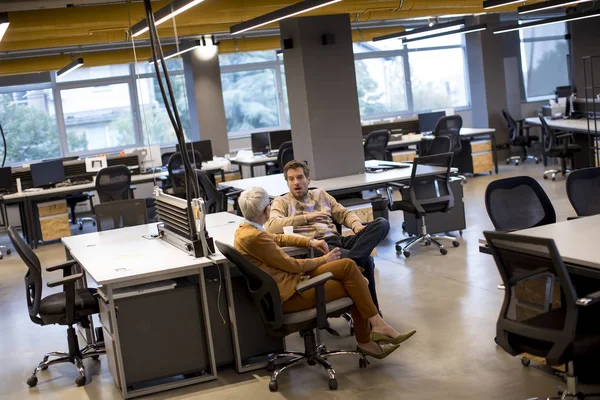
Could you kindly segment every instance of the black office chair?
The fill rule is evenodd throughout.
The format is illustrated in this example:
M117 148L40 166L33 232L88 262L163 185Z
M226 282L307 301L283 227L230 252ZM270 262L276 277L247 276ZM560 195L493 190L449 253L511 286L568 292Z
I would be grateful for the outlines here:
M505 297L497 322L496 343L510 355L517 356L525 353L544 358L549 366L567 365L565 392L558 399L583 399L593 395L584 395L578 392L577 382L574 367L580 361L593 359L597 360L600 353L600 326L597 322L597 307L591 308L600 301L600 291L579 298L563 261L553 240L496 232L483 232L486 238L505 286ZM526 283L538 280L549 293L553 291L557 282L560 287L560 306L547 309L537 308L524 308L517 303L517 292L527 291Z
M454 202L454 197L449 183L453 154L449 153L420 157L414 159L409 186L390 182L387 187L389 201L388 206L390 211L400 210L414 215L421 220L421 235L401 240L395 243L397 253L403 252L405 257L410 257L410 249L419 242L427 245L434 244L438 247L442 255L446 255L447 251L438 240L452 240L453 247L457 247L461 244L454 237L430 235L427 231L425 216L432 213L447 212L452 209ZM417 176L418 168L431 165L445 166L446 171L440 175ZM392 192L394 188L409 190L409 198L398 201L393 201ZM407 242L403 250L401 244Z
M71 223L79 225L79 230L83 230L83 226L84 222L92 222L93 226L96 226L96 221L94 218L90 217L77 218L75 209L78 203L89 202L92 213L94 213L94 209L93 200L94 195L87 193L80 193L78 194L68 195L66 198L67 204L70 209L71 213Z
M390 133L389 130L377 130L370 133L366 138L364 145L364 151L365 161L372 160L376 160L391 161L392 159L390 154L387 148L390 137Z
M196 169L195 171L205 205L206 212L209 214L223 212L227 212L228 208L228 199L234 199L234 210L237 211L238 207L237 199L244 190L236 190L226 187L217 188L213 183L207 174L203 171Z
M37 374L51 365L68 362L72 363L77 367L79 375L74 382L80 387L86 383L85 369L82 360L90 357L97 360L100 355L105 354L103 343L91 344L79 350L77 334L74 325L79 324L85 327L90 328L90 315L99 313L98 302L96 298L96 289L75 289L75 282L83 278L83 273L71 274L72 267L76 265L76 261L70 261L63 264L46 268L49 272L63 270L63 278L48 282L47 286L51 288L63 285L63 291L42 298L42 269L39 259L18 233L11 225L8 229L8 235L15 249L28 268L25 278L27 302L30 318L35 323L42 326L52 324L67 325L68 352L53 352L47 353L26 382L31 387L37 386L38 381ZM50 361L50 357L59 357Z
M423 140L422 145L426 146L425 153L426 156L433 155L442 154L452 152L452 143L450 138L446 136L439 136L432 139L434 140Z
M182 198L186 198L186 193L184 175L184 169L183 160L181 152L175 152L170 158L168 162L168 167L169 177L173 193L173 195ZM202 169L202 158L200 152L196 150L188 150L188 156L193 169Z
M305 352L285 352L271 355L268 365L268 369L272 374L269 386L270 391L274 392L278 390L278 375L286 369L302 361L306 360L309 365L319 364L325 368L329 377L329 387L332 391L337 389L337 382L333 368L327 360L330 356L341 355L356 355L360 357L359 366L363 368L369 364L364 356L356 351L325 351L316 341L315 329L324 329L329 326L327 318L332 317L339 317L344 313L349 312L353 303L349 296L326 303L324 283L334 277L331 273L322 274L296 285L296 291L300 293L315 288L316 292L316 301L315 308L299 312L284 314L279 290L275 281L271 276L249 261L235 249L223 243L216 241L217 248L229 261L237 267L247 280L249 290L255 305L259 310L262 319L270 334L277 336L285 336L297 332L303 337L305 345ZM282 357L292 357L290 361L275 368L275 360Z
M556 214L552 203L543 189L536 180L528 176L509 177L491 182L486 189L485 196L485 203L488 215L497 231L509 231L525 229L548 224L556 223Z
M285 142L280 146L278 154L278 163L281 171L283 171L284 166L289 162L294 160L293 141L288 141L290 142Z
M139 225L147 224L148 222L146 199L128 199L109 202L100 204L96 206L96 217L98 225L98 231L104 231Z
M600 167L594 167L592 168L587 168L574 171L568 176L566 185L567 193L570 202L579 217L590 216L600 214L600 202L597 200L600 199Z
M161 155L161 162L162 166L168 166L168 162L170 158L174 153L175 152L166 152Z
M561 159L561 169L559 170L553 169L545 171L543 175L544 179L548 179L548 175L551 175L554 182L557 174L561 172L564 177L570 171L567 167L567 159L571 160L571 168L573 164L575 153L582 151L581 146L571 143L572 133L564 132L557 132L548 125L544 117L539 116L545 135L545 152L548 157L556 157Z
M117 165L102 169L97 173L95 186L101 203L120 200L130 199L134 198L131 186L131 174L128 168L123 165Z
M510 164L513 160L517 166L518 166L521 161L525 161L528 159L533 159L537 165L540 160L539 158L528 154L527 149L531 147L533 142L539 142L539 137L529 135L530 126L526 126L523 120L515 121L510 114L507 109L503 109L502 113L508 125L509 131L509 142L512 147L521 147L521 155L517 156L512 156L506 159L506 164Z
M434 131L434 137L445 136L451 139L451 150L455 156L459 154L462 150L462 143L460 137L460 131L463 124L462 117L458 115L451 116L446 116L441 118L438 122Z

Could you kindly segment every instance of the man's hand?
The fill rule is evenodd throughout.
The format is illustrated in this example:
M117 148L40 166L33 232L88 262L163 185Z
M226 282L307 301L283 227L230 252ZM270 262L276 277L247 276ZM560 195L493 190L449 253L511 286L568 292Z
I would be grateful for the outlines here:
M341 258L341 252L339 248L335 248L324 256L327 262L330 262L338 260Z
M311 239L309 243L309 246L319 251L323 254L327 254L329 252L329 248L327 244L324 240L321 240Z
M314 212L306 214L306 217L308 222L312 222L318 219L324 219L329 218L329 215L325 213L321 212Z
M356 234L360 233L361 231L365 229L366 226L361 224L362 225L359 225L353 228L353 232Z

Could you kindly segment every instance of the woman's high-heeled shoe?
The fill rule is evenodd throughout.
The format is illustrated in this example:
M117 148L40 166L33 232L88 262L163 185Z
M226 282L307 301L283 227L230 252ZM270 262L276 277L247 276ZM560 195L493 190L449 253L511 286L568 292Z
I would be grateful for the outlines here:
M416 333L416 330L412 330L412 331L399 335L393 338L389 336L379 333L371 331L370 336L371 340L377 343L383 342L398 345L402 343L411 337Z
M356 350L364 356L369 356L380 360L385 358L388 356L398 348L401 346L397 345L393 345L389 346L384 349L378 344L377 344L379 347L381 351L380 353L373 353L367 350L362 348L358 345Z

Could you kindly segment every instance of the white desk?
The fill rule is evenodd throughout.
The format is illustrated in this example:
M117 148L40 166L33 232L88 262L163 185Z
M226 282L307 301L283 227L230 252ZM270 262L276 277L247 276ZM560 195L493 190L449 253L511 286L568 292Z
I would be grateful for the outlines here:
M254 168L258 166L263 166L271 162L277 162L278 159L277 156L271 156L261 155L259 156L255 156L251 158L244 158L240 159L234 158L230 160L231 164L240 166L240 174L242 174L242 167L246 166L250 168L251 177L255 177L255 172Z
M600 273L600 258L596 248L600 234L600 215L572 220L513 232L516 234L544 238L550 238L554 240L561 256L566 263L593 269L596 273Z
M384 186L389 182L406 181L410 179L412 170L411 168L412 164L406 164L409 166L405 168L387 170L379 173L366 173L322 180L312 180L311 186L317 187L326 191L333 195L348 192L376 189ZM275 174L266 176L225 182L221 185L241 190L245 190L252 187L257 186L263 187L272 198L287 193L289 190L283 174ZM419 168L419 176L433 175L441 173L445 171L443 167L423 166Z
M588 123L587 119L559 119L553 120L549 118L545 118L547 123L550 127L558 130L581 133L588 133ZM525 118L525 121L527 124L535 126L541 126L541 122L538 117ZM592 121L591 126L592 131L596 130ZM600 121L599 123L599 129L600 127Z

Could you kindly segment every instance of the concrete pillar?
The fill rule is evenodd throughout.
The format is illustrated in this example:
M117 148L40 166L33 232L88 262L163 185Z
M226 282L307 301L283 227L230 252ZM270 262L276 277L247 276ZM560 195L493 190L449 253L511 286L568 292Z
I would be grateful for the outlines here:
M214 156L222 156L229 152L229 146L223 96L218 54L218 46L210 45L201 46L183 55L185 79L188 99L188 105L190 116L191 141L204 140L211 140Z
M494 35L491 29L466 35L467 52L473 116L473 127L479 128L488 127L496 129L496 144L501 146L508 143L508 128L501 111L508 105L503 46L504 46L502 35ZM487 23L489 27L499 26L499 15L485 15L487 16L475 17L474 24ZM498 155L501 160L508 152L504 151Z
M350 21L349 15L337 15L283 19L280 24L288 93L290 117L295 158L309 162L312 179L324 179L360 173L364 173L364 158L359 107L355 71Z

